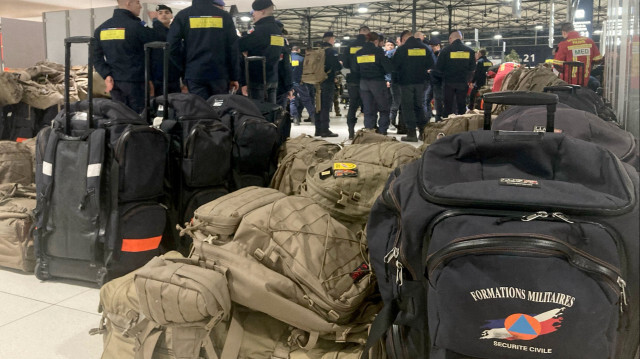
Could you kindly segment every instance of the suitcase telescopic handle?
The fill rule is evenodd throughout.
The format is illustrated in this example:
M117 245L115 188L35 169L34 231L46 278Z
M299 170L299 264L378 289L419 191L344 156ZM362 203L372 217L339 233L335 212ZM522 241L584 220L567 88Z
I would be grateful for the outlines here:
M168 90L169 56L169 43L167 42L156 41L147 43L144 45L145 57L145 93L146 119L147 123L151 124L151 97L150 92L151 70L151 49L161 49L163 52L163 93L164 101L163 120L168 119Z
M552 86L544 87L543 92L547 93L550 92L571 92L571 94L575 95L577 90L581 88L581 86L577 85L559 85L557 86Z
M484 104L498 104L507 105L532 106L547 105L547 117L546 132L554 132L554 122L557 102L559 101L556 94L536 92L530 92L514 91L512 92L502 92L488 93L483 95ZM490 130L491 126L491 118L492 106L484 106L484 130Z
M71 44L88 44L88 96L89 105L88 112L88 125L90 129L92 127L93 111L93 72L94 68L93 63L93 54L96 41L94 37L86 36L77 36L73 37L69 37L64 39L65 49L65 76L64 81L65 91L64 95L65 107L65 131L68 136L71 132L70 103L70 82L71 60Z
M263 84L265 99L266 101L267 95L267 87L266 64L266 56L250 56L245 59L245 79L247 86L248 94L251 98L250 76L249 71L249 66L250 62L258 61L262 62Z

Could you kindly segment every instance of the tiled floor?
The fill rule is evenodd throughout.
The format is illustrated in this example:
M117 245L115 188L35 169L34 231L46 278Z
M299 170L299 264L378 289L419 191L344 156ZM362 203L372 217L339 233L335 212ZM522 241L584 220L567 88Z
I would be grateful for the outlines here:
M98 359L102 351L102 336L89 336L89 330L97 327L101 316L97 311L99 302L99 290L93 284L67 280L54 280L42 282L37 279L33 275L11 270L0 269L0 359ZM330 142L341 143L348 140L348 134L344 110L343 117L331 117L331 130L339 134L338 138L328 138ZM292 138L303 133L313 135L315 129L312 124L303 122L300 126L292 126ZM362 127L362 117L358 117L357 129Z

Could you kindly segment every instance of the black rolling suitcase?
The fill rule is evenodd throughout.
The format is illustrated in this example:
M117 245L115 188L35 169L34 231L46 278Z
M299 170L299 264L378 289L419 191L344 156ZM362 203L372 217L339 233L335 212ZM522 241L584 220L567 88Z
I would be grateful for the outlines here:
M576 85L567 85L563 86L552 86L544 88L544 92L551 92L559 96L559 102L574 108L595 114L605 121L617 122L616 115L610 107L606 105L602 97L590 89Z
M368 345L385 336L389 355L394 358L564 358L633 358L638 348L639 243L638 174L608 151L594 144L553 132L556 95L522 92L485 94L485 103L513 105L547 105L545 132L472 131L445 137L432 144L418 161L395 170L373 208L368 222L367 237L371 260L385 305L372 327ZM491 106L486 106L484 128L489 130Z
M164 94L151 101L148 86L146 92L147 122L151 124L151 114L161 106L163 107L160 129L169 136L170 140L167 168L165 176L165 189L169 215L166 236L171 238L166 241L166 249L177 249L187 256L190 244L182 241L176 229L176 225L183 225L191 220L195 209L228 193L228 187L231 176L231 164L232 134L230 129L218 119L216 114L203 98L197 95L178 93L167 94L168 81L164 80ZM150 76L150 54L153 49L162 49L164 54L164 79L168 78L168 62L169 56L168 43L164 42L145 43L145 51L147 76Z
M160 253L159 247L165 226L166 208L160 203L167 146L166 138L162 132L146 125L145 121L133 111L122 104L108 100L92 98L92 52L95 40L90 37L72 37L66 39L65 108L54 121L54 127L43 129L38 135L36 149L36 176L37 198L35 239L36 265L35 274L39 279L44 280L54 277L93 281L100 285L109 280L135 270ZM89 43L89 100L71 104L69 98L70 46L78 43Z

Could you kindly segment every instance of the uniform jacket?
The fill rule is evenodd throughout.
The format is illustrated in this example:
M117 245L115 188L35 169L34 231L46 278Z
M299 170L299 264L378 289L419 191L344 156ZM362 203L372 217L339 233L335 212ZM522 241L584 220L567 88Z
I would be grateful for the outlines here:
M471 81L476 64L475 57L475 52L470 48L464 45L460 39L456 40L450 45L441 50L437 62L436 67L443 75L443 79L444 83L467 83Z
M297 84L301 83L301 79L303 71L303 69L304 57L302 56L298 53L293 53L291 54L292 76L292 81Z
M291 54L287 46L282 48L282 52L278 66L278 83L277 94L278 96L284 94L288 92L293 88L292 73L292 67Z
M152 80L156 82L162 82L163 76L164 52L160 49L152 49ZM168 35L169 29L158 20L154 18L153 23L153 30L155 31L159 41L166 41ZM180 69L170 61L169 64L169 83L179 83L180 73Z
M328 76L325 82L334 82L336 74L342 69L342 65L340 64L338 54L330 43L322 42L321 47L325 49L325 64L324 69Z
M396 49L395 54L392 58L393 67L397 74L398 82L400 85L423 84L429 79L428 70L432 68L435 64L435 57L431 49L418 39L414 37L409 37L404 44L400 46Z
M350 69L351 73L347 74L347 83L355 84L359 84L360 80L359 74L353 70L357 64L356 57L356 52L360 50L365 45L366 41L365 35L359 34L356 39L347 49L346 55L343 62L345 68Z
M554 64L560 73L562 79L572 84L579 84L576 72L570 74L568 69L567 74L562 73L562 66L563 62L581 62L585 64L584 79L584 86L588 83L591 70L594 62L600 61L602 57L596 44L592 39L580 36L578 32L574 31L568 33L566 40L559 43L557 51L554 60Z
M487 76L487 71L493 64L486 56L482 56L477 62L472 82L475 83L475 87L480 88L486 84Z
M278 64L284 43L280 27L277 24L273 16L269 16L261 19L254 24L254 31L250 34L241 38L239 44L240 52L248 52L248 56L266 56L266 69L267 83L274 83L278 82ZM260 62L256 61L251 63L250 70L250 77L249 81L253 84L263 84L263 77L262 66Z
M115 9L113 17L102 24L95 30L94 36L97 40L93 56L95 68L102 77L112 76L115 81L144 82L144 43L160 40L153 30L142 25L142 21L127 9Z
M385 81L385 75L392 73L392 67L391 60L385 56L384 49L377 47L372 43L368 41L362 48L356 52L356 59L354 68L359 75L361 80L374 80Z
M183 71L185 79L219 80L239 81L240 73L238 39L235 26L232 17L226 12L214 6L212 0L193 0L192 6L185 8L176 15L169 31L168 38L170 45L172 62Z

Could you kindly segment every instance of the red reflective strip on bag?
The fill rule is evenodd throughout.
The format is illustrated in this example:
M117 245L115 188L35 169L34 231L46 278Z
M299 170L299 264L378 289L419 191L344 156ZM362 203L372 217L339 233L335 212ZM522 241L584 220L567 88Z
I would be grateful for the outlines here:
M152 250L158 248L162 238L162 236L155 237L138 239L123 239L122 244L121 251L126 252L140 252Z
M16 138L16 142L20 143L27 140L27 138Z

